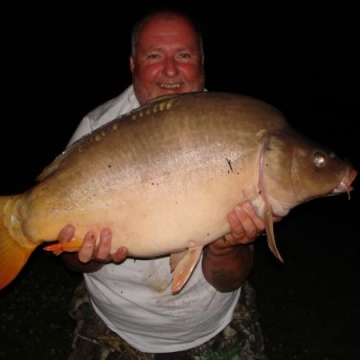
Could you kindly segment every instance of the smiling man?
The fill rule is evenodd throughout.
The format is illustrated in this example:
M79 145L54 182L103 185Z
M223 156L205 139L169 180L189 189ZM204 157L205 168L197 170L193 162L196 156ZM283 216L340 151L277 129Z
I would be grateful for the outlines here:
M199 265L195 269L185 289L175 296L171 292L172 277L169 267L169 255L153 259L133 259L127 256L127 249L123 247L110 254L111 229L103 229L101 234L88 233L85 237L82 247L78 253L63 253L63 259L69 268L83 272L85 282L76 290L69 313L78 321L70 359L152 359L214 359L230 359L234 356L243 359L267 359L263 353L263 340L256 310L254 291L246 281L253 262L254 241L264 229L264 222L256 216L249 202L238 206L228 216L231 232L224 237L213 242L204 249ZM159 96L170 94L204 91L205 84L203 42L198 24L186 14L173 10L165 9L147 14L134 25L131 38L132 44L130 60L133 82L123 93L95 109L82 119L69 144L119 116ZM59 242L70 241L74 233L74 227L70 225L63 229L59 236ZM95 246L99 234L99 244Z

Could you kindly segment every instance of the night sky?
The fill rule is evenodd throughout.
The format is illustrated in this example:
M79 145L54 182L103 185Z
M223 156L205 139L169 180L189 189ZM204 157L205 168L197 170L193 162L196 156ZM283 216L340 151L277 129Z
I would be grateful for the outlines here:
M330 147L342 156L349 157L355 164L359 164L355 143L358 135L354 129L358 115L359 79L358 39L359 29L354 7L279 7L247 5L232 6L223 1L220 6L207 4L205 9L200 2L192 1L193 6L185 6L198 20L203 30L205 43L207 84L209 90L242 93L256 97L271 103L283 111L292 125L305 134ZM102 6L92 7L79 11L66 7L35 9L32 4L29 9L23 8L20 14L15 8L6 14L9 25L3 31L3 52L2 101L4 134L1 149L5 154L6 167L12 180L8 182L13 185L19 177L24 180L24 171L30 180L62 150L82 117L96 106L120 93L131 81L128 60L130 45L130 27L142 7L132 6L127 10ZM153 5L162 3L154 1Z

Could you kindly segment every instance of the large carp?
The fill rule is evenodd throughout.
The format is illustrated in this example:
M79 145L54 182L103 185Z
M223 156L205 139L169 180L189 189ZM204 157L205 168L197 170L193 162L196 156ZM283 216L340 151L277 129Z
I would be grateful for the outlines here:
M273 230L272 215L284 217L294 207L312 199L351 191L357 173L349 163L339 158L331 151L309 140L291 128L280 111L268 104L253 98L232 93L202 92L160 98L107 124L76 142L47 166L37 180L36 185L21 194L0 197L1 222L0 227L0 288L4 287L15 278L36 247L45 242L53 242L66 224L72 223L76 229L74 242L50 247L55 253L63 251L78 251L85 233L108 227L113 231L112 251L126 245L131 256L145 258L169 254L173 276L173 293L178 292L186 282L197 263L204 246L229 232L228 213L239 203L249 199L259 216L265 220L267 238L270 248L277 258L282 259L276 247Z

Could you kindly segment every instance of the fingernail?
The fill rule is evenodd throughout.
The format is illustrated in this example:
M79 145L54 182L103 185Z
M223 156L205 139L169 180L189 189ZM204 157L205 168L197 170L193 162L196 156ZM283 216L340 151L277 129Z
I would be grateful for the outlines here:
M111 236L111 232L110 229L105 228L101 230L101 235L103 240L109 240L110 236Z

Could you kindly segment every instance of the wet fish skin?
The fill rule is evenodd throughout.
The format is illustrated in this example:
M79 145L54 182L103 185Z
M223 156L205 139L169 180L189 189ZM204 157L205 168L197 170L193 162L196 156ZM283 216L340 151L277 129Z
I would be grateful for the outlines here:
M75 224L75 237L80 245L85 233L91 230L98 232L104 227L110 227L113 232L112 251L121 246L128 247L130 256L143 258L171 254L171 268L174 280L173 293L181 290L197 263L204 246L229 232L227 214L239 203L249 199L260 217L264 218L269 246L277 258L282 259L276 247L271 215L284 216L297 205L316 198L350 192L357 172L347 161L339 158L330 150L306 138L290 127L282 113L274 107L251 97L228 93L202 92L163 97L117 119L79 140L47 166L37 180L37 184L24 193L0 198L0 206L3 222L0 226L0 288L4 287L15 278L35 248L45 242L53 242L65 224ZM79 250L76 245L71 251Z

